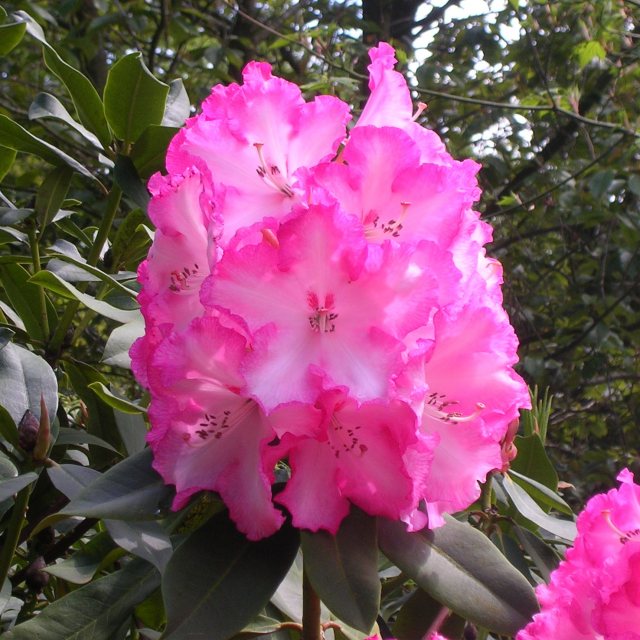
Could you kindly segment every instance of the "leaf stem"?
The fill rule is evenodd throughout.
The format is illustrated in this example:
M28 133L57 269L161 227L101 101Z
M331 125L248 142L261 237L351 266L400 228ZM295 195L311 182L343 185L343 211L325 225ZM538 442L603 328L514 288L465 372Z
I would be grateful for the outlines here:
M321 605L319 597L313 588L308 578L306 571L303 570L303 591L302 640L322 640L323 635L321 624Z
M39 237L35 225L31 224L28 231L29 241L32 256L33 272L35 274L41 270L41 263L39 247ZM38 286L38 299L40 315L40 321L45 341L49 336L49 326L45 294L43 287Z
M117 213L122 195L122 189L117 185L114 184L107 198L106 210L87 258L87 264L91 266L96 266L103 248L106 242ZM49 348L52 353L58 354L60 350L67 332L72 323L76 313L80 304L79 300L72 300L68 305L63 316L60 321L53 336L50 341ZM83 293L88 286L88 283L81 283L77 288Z
M11 517L2 548L0 551L0 584L4 584L12 564L13 559L23 526L32 486L30 485L18 492L12 511Z

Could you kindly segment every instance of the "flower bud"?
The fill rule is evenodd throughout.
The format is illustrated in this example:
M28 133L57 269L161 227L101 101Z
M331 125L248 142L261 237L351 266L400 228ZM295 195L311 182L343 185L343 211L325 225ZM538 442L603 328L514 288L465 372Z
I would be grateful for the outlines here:
M43 570L46 566L46 562L42 556L38 556L31 564L26 571L25 576L25 582L30 591L39 594L48 583L50 578L49 574Z
M20 421L18 427L18 441L20 448L27 452L32 452L36 444L39 428L39 422L32 412L27 409Z

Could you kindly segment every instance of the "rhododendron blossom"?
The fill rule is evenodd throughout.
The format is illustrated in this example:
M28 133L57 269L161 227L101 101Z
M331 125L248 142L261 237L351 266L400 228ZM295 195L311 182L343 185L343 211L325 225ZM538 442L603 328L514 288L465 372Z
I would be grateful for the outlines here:
M541 605L541 612L535 615L532 622L517 635L517 640L545 640L549 638L560 640L640 640L640 507L640 486L635 483L632 473L626 469L617 476L621 487L591 498L577 520L578 533L573 548L567 551L566 558L551 575L550 584L537 587L537 595Z
M508 428L528 401L526 386L515 371L517 341L502 306L502 268L484 252L492 230L472 207L479 198L476 162L452 158L437 135L416 122L425 105L414 107L406 80L396 70L393 48L383 43L370 51L370 98L349 132L350 106L330 95L305 101L298 86L272 75L270 65L253 61L244 69L242 85L215 86L198 116L191 118L170 144L166 163L168 175L152 177L149 214L157 229L151 252L138 271L146 333L131 350L134 373L150 391L150 442L156 470L177 489L173 507L179 509L199 490L218 492L238 528L253 540L270 535L281 525L285 508L298 528L336 532L352 503L372 515L405 520L412 529L443 524L442 514L463 509L476 500L487 474L506 465L504 445L514 434ZM285 485L272 495L276 464Z

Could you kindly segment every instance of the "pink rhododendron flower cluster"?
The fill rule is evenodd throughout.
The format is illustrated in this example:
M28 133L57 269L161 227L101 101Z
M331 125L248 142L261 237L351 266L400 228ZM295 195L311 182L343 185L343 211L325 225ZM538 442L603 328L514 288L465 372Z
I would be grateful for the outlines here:
M552 574L550 584L537 587L537 595L541 605L541 613L535 615L532 622L517 635L518 640L640 640L640 537L640 486L634 483L633 475L625 469L618 476L621 486L606 493L597 495L590 499L577 521L578 533L573 548L567 551L566 558Z
M198 490L218 491L239 529L253 540L272 534L284 520L278 504L290 511L295 527L335 532L353 503L370 514L405 520L413 528L441 526L443 513L464 509L479 496L478 482L504 463L509 426L528 403L527 387L514 371L517 341L501 302L501 265L484 254L492 232L472 208L479 197L476 162L453 160L436 134L417 123L407 83L395 69L394 49L383 43L370 51L370 97L357 123L348 131L349 105L330 95L305 101L298 86L272 75L270 65L252 61L243 71L243 85L215 86L198 116L191 118L170 144L166 161L168 175L152 177L149 214L157 229L152 249L138 272L147 334L132 347L133 371L151 393L149 440L158 472L177 489L173 508L181 508ZM286 460L290 476L284 488L272 497L275 464Z

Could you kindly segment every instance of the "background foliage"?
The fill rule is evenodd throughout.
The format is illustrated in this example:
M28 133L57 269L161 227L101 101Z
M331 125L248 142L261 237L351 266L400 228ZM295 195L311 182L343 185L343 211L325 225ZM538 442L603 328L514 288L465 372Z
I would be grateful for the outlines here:
M307 93L333 93L357 107L365 94L366 47L384 39L397 46L418 98L428 103L424 121L442 136L454 157L474 157L483 164L481 210L495 230L491 253L505 265L505 299L522 346L520 371L531 385L550 389L554 399L545 444L562 481L574 485L564 496L576 508L591 493L611 485L617 469L634 461L640 444L640 357L640 186L638 116L640 5L632 0L499 0L487 2L399 0L226 2L68 0L60 3L6 2L0 16L0 322L3 457L0 461L3 549L19 544L16 558L0 553L2 578L13 565L14 609L5 607L5 623L23 600L19 623L80 584L114 593L112 582L124 581L117 602L120 627L93 637L135 637L141 627L163 630L165 621L153 566L132 561L113 573L126 549L171 572L171 534L224 525L205 518L220 508L215 501L200 501L194 513L159 522L168 496L144 463L144 403L126 368L126 348L136 331L135 270L149 247L152 230L145 214L147 178L162 166L165 145L213 84L238 80L244 63L257 57L272 62L277 73L300 84ZM540 487L513 476L494 487L500 511L478 525L498 536L501 548L530 579L546 578L570 532L547 520L549 509L571 513L556 493L559 477L548 463L534 421L527 419L518 442L521 456L513 469ZM411 596L415 599L393 575L383 586L383 619L400 621L395 635L412 638ZM21 455L15 426L27 406L34 413L33 434L49 414L56 447ZM123 502L107 485L101 501L82 495L82 488L110 469L125 465L133 497ZM38 557L49 563L74 550L37 598L24 584L25 576ZM298 542L286 539L270 571L279 574ZM85 519L52 532L62 508ZM549 546L534 535L540 526L557 536ZM40 473L46 456L63 466ZM11 516L29 506L25 527ZM142 587L134 596L125 587L134 581ZM79 473L69 462L91 463ZM0 603L11 603L5 582ZM139 602L134 625L129 613ZM49 411L41 410L40 390Z

